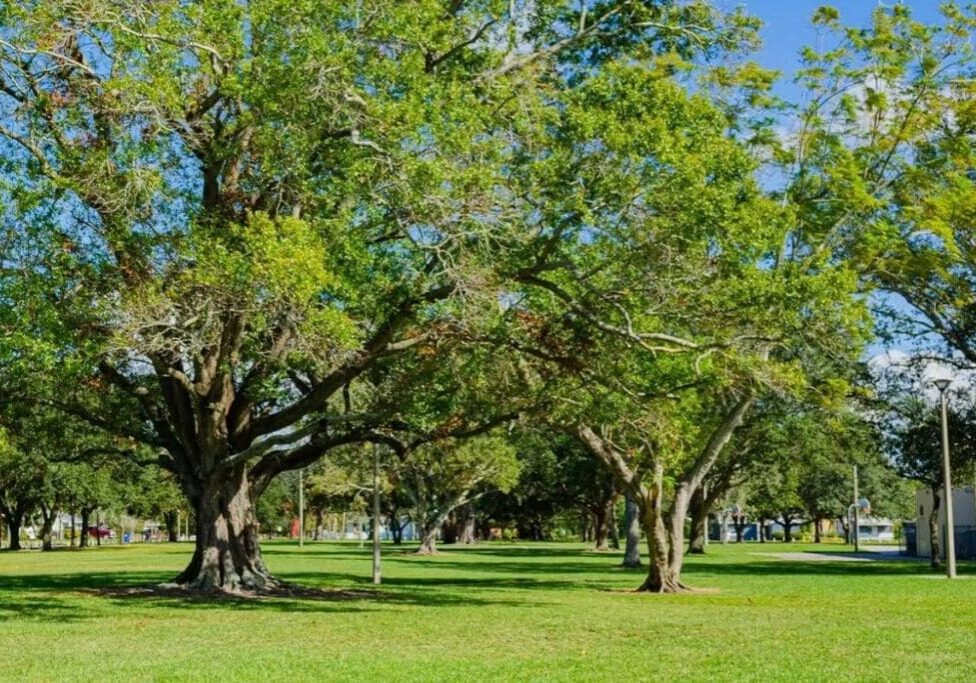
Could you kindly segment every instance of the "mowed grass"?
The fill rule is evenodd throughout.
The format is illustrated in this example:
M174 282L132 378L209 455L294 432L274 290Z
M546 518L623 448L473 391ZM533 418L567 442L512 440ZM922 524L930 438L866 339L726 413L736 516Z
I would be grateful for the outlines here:
M438 557L414 557L390 546L385 549L383 586L375 590L369 582L369 550L354 543L314 543L300 550L295 543L268 543L264 553L273 572L288 580L310 586L368 591L367 596L350 599L195 600L98 594L94 589L142 585L169 580L187 561L189 544L112 547L82 551L0 553L0 680L181 681L308 681L731 680L976 680L976 578L948 582L915 561L859 563L785 561L756 553L813 550L815 546L773 544L711 545L707 556L689 559L685 579L703 592L677 596L634 594L643 573L617 568L621 555L589 553L582 545L486 543L472 547L447 547Z

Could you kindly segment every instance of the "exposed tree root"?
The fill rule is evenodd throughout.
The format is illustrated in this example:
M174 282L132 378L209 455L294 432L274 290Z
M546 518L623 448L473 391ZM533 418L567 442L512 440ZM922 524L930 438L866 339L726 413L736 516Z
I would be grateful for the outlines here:
M636 592L645 592L661 594L674 594L691 592L695 592L694 590L679 580L670 578L666 579L662 579L659 577L648 577L641 586L636 589Z

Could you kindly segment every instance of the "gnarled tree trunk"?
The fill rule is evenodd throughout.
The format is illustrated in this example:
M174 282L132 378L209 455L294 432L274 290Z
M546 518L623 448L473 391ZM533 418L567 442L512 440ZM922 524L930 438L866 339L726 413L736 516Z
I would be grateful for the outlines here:
M678 493L670 515L667 520L663 508L663 465L658 461L655 466L653 479L644 496L638 499L642 523L648 543L649 553L649 574L638 591L661 593L673 593L685 591L687 587L679 580L683 557L683 521L687 506L687 498L682 499L682 492ZM679 517L677 526L674 522Z
M426 555L432 555L437 553L436 542L437 531L439 527L438 523L437 524L424 525L421 530L421 542L415 554Z
M193 589L207 591L218 590L231 591L249 590L260 591L276 587L279 583L269 573L260 552L258 529L248 483L243 468L236 468L213 478L200 487L199 493L190 497L196 511L196 542L193 556L188 566L176 579L177 583Z

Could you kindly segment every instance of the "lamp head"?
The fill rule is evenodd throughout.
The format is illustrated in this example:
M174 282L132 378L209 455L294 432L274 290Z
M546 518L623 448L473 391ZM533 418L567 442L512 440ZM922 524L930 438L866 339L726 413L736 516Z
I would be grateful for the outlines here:
M871 510L871 506L869 500L865 498L860 498L857 504L859 511L865 514L870 514Z
M939 390L939 391L944 393L952 383L952 378L939 378L932 381L932 382Z

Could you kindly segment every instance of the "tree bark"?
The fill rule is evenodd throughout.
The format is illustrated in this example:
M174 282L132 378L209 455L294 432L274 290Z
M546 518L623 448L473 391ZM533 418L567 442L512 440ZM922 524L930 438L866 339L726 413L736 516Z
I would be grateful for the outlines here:
M814 521L814 543L818 544L822 542L822 517L816 517Z
M690 530L690 536L688 550L689 554L705 554L705 536L707 532L707 502L704 497L701 489L699 488L692 497L690 508L691 521Z
M456 533L457 531L457 542L464 544L474 544L477 540L476 536L475 517L473 508L469 505L461 509L458 515Z
M938 515L941 505L941 496L938 494L937 489L933 488L933 506L929 518L929 529L931 541L931 568L938 569L942 567L941 550L941 536L939 532Z
M609 541L611 549L616 550L620 550L620 538L616 505L617 499L616 493L611 499L609 505L609 526L610 536Z
M196 540L194 554L187 568L175 579L177 583L196 590L234 592L244 590L260 591L276 587L278 583L268 571L260 551L257 522L247 480L243 467L219 472L223 476L214 476L201 487L198 495L190 496L196 512Z
M766 527L765 523L767 518L759 516L758 520L759 536L759 543L766 543Z
M430 555L437 554L436 539L437 530L439 525L433 524L423 526L421 533L421 542L415 554L424 555Z
M87 548L90 544L90 535L89 530L91 509L83 507L81 510L81 535L79 541L79 548Z
M441 525L441 542L448 545L455 544L458 539L458 525L456 517L452 512Z
M42 551L50 551L54 549L52 532L56 514L55 510L47 507L46 505L42 505L41 510L42 524L41 531Z
M403 536L403 526L398 518L395 514L390 514L388 517L388 525L394 545L401 545Z
M609 551L608 536L609 538L609 505L598 505L593 510L594 550L600 552L604 552Z
M9 532L9 549L16 551L23 549L20 542L20 533L22 525L22 518L15 515L12 515L8 517L7 523Z
M733 517L733 525L736 535L736 543L742 543L747 522L746 522L745 515L741 515L741 514Z
M676 494L674 506L667 524L662 506L663 502L663 466L659 461L655 466L653 479L650 486L645 488L645 495L638 499L643 529L647 538L649 553L649 573L643 584L639 587L637 591L660 593L675 593L687 590L686 586L680 582L680 573L683 556L683 520L687 507L687 500L681 505L682 490ZM675 520L680 515L680 526L676 527Z
M636 568L641 566L640 549L641 519L638 505L630 495L625 498L625 524L626 542L624 558L622 564L626 567Z
M177 527L178 517L178 513L175 511L165 512L163 516L166 526L168 537L168 542L175 543L179 541L179 532Z
M784 543L791 543L793 539L792 534L792 517L783 514L784 539Z

